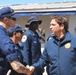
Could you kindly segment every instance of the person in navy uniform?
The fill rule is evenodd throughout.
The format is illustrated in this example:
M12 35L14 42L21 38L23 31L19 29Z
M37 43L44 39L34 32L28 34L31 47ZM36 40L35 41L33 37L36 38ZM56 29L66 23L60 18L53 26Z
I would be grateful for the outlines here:
M8 33L9 36L16 45L18 48L17 50L16 48L16 52L18 52L18 60L23 64L26 66L26 63L23 62L23 56L21 52L22 48L19 43L21 41L23 34L23 28L18 24L16 24L14 28L10 27L12 28L9 28ZM11 67L11 74L9 75L25 75L20 73L15 72Z
M39 20L37 16L31 16L28 20L26 25L24 26L28 27L28 31L27 29L22 38L22 42L23 50L22 52L24 57L24 62L26 62L29 66L30 64L30 66L38 61L41 55L41 46L40 37L36 31L41 23L42 23L42 20ZM35 70L33 74L34 75L42 75L42 69L39 69L39 68ZM27 55L26 56L26 54L27 54Z
M30 67L32 70L37 68L41 68L49 64L49 74L52 75L76 75L76 35L69 32L68 29L68 19L66 17L62 16L55 16L53 17L52 18L50 24L51 35L45 45L45 47L42 55L38 62L34 64Z
M0 9L0 75L6 75L7 71L8 73L9 67L8 69L9 65L8 67L9 63L13 69L14 70L19 73L28 74L29 74L29 72L30 70L23 65L23 64L19 62L18 57L18 52L16 52L17 47L10 38L7 33L7 31L10 27L14 27L16 22L16 18L19 18L20 16L21 15L17 15L12 8L8 7L2 7L4 8Z

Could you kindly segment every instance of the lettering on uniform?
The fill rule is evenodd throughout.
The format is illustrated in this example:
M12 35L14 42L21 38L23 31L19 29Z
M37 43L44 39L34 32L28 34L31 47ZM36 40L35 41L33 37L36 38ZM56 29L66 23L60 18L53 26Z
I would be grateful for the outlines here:
M23 36L21 41L24 42L27 40L27 36L25 35Z
M35 40L34 43L37 43Z
M67 49L69 49L71 47L71 43L67 43L63 46Z

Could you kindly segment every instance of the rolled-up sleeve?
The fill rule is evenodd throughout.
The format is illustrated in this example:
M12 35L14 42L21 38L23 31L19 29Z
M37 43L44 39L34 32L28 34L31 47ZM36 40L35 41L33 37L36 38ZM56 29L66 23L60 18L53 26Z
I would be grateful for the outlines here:
M1 48L3 55L5 55L6 60L9 61L13 60L18 58L18 53L16 51L17 47L16 46L10 38L6 38L8 39L3 39L5 40L1 42Z

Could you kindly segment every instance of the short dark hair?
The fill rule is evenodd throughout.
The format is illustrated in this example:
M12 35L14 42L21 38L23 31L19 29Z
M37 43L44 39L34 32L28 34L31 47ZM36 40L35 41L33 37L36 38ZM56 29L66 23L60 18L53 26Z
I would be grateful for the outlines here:
M67 32L68 30L68 19L64 16L54 16L51 18L56 20L55 21L60 25L62 25L63 23L65 31Z

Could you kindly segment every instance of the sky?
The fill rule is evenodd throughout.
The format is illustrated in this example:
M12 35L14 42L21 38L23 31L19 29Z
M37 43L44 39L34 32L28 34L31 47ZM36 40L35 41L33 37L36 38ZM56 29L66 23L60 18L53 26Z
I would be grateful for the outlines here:
M22 4L31 4L42 3L46 3L59 2L69 2L76 1L76 0L0 0L0 6L3 5L9 5Z

